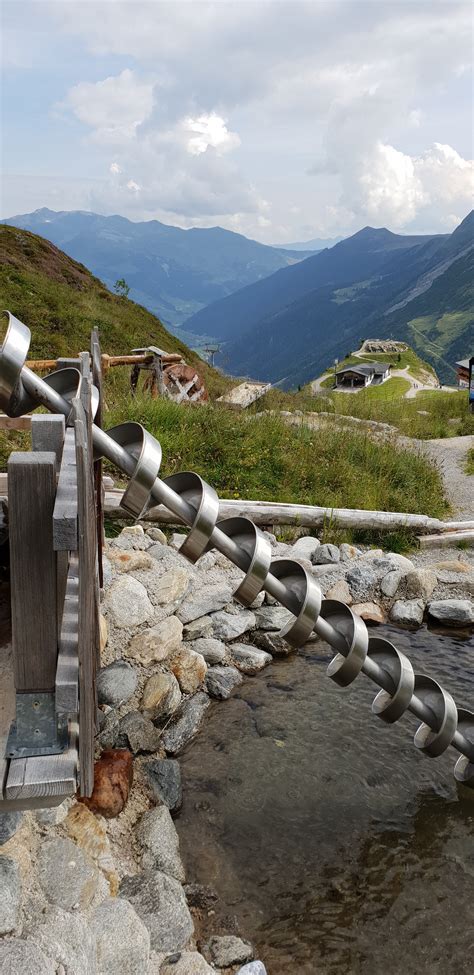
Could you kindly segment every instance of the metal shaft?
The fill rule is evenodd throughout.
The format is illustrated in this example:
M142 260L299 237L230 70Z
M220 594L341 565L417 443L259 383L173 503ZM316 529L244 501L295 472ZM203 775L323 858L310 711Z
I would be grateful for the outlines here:
M70 411L70 403L26 367L22 368L22 381L27 392L53 412L62 413L67 417ZM136 462L126 449L110 437L105 431L94 425L92 429L94 448L127 475L133 476ZM195 509L157 476L151 490L151 495L156 502L163 504L185 524L192 527L196 514ZM209 541L215 548L245 572L248 567L249 557L233 539L216 526L211 533ZM297 596L286 588L284 583L268 571L262 588L296 616L299 611ZM319 616L314 625L314 632L344 657L349 649L345 637L333 627L329 621ZM393 690L389 674L374 660L366 657L361 669L373 682L389 693ZM436 729L436 715L428 705L413 693L408 708L414 715L431 728ZM450 743L462 754L474 763L474 744L456 729Z

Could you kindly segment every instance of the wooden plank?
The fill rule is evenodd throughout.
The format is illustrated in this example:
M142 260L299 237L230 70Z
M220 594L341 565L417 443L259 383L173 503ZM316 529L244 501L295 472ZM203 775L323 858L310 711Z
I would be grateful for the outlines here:
M55 688L56 688L55 698L56 712L60 714L77 714L79 707L79 673L78 640L79 592L78 557L75 553L71 558L67 580L60 632Z
M2 808L1 800L6 783L9 765L9 760L5 756L6 747L11 724L15 716L15 692L13 674L12 648L8 638L8 633L2 631L0 650L0 809Z
M77 510L78 512L76 457L74 427L68 427L66 431L53 515L53 543L55 551L70 551L77 550Z
M15 431L31 431L32 416L28 415L17 417L10 417L0 414L0 430Z
M12 635L16 692L51 691L55 684L57 649L57 595L56 558L53 549L52 515L56 491L56 456L50 452L15 452L10 455L8 466L9 486L9 516Z
M455 545L460 542L474 547L474 529L468 529L464 531L446 532L442 534L419 536L418 539L421 548L438 547L446 547Z
M76 446L78 489L79 591L79 634L78 645L79 667L79 745L80 791L82 796L90 796L93 788L93 778L94 738L97 706L95 681L99 647L98 604L96 594L96 532L92 454L88 433L88 423L82 402L76 398L73 402L73 413L76 436ZM90 384L83 378L83 388L90 390Z
M32 757L24 759L11 759L5 791L5 799L10 800L22 801L20 808L25 808L28 800L37 800L33 805L41 808L46 803L42 800L56 796L59 802L67 796L75 794L77 787L78 759L77 742L77 726L72 726L70 737L69 748L64 752L57 755Z
M65 419L63 415L51 414L35 414L31 419L31 439L33 451L51 451L55 453L57 462L58 469L61 461L65 436Z

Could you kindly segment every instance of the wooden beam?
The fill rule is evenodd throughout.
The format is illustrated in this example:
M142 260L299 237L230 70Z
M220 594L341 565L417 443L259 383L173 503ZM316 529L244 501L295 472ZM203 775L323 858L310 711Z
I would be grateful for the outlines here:
M73 427L68 427L66 431L53 514L53 541L55 552L77 550L77 527L78 505L75 437Z
M61 461L65 436L65 419L63 415L55 414L34 414L31 418L31 441L33 451L51 451L55 453L56 457L57 467L59 468Z
M19 802L18 808L27 808L29 803L30 808L41 807L50 804L57 804L67 796L75 794L77 787L78 754L77 747L77 728L73 729L70 735L69 748L61 754L48 756L42 756L11 760L5 790L5 799ZM57 803L48 803L42 800L55 797Z
M78 713L79 707L79 673L78 640L79 594L78 558L75 552L71 557L67 579L60 630L55 689L55 704L57 713L69 715Z
M57 628L56 557L53 548L52 516L56 490L56 456L50 452L15 452L10 455L8 466L9 484L9 517L12 632L14 659L15 686L17 692L52 691L55 683L57 648Z
M24 415L19 417L11 417L0 415L0 430L15 431L30 431L31 429L32 416L28 415Z

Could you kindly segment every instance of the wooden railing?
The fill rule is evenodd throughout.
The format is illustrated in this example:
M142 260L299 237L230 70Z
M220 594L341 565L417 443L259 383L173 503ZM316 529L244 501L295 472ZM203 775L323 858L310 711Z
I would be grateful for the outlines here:
M31 417L32 451L11 453L8 465L8 482L13 676L14 690L6 704L11 712L1 729L6 742L0 742L0 809L54 805L77 791L88 797L93 789L93 766L97 708L95 683L99 657L99 563L98 534L102 536L101 514L98 523L96 497L102 498L101 469L94 466L91 431L91 381L89 353L80 356L81 383L66 423L63 416L35 415ZM96 366L101 359L92 346L96 385L101 386Z

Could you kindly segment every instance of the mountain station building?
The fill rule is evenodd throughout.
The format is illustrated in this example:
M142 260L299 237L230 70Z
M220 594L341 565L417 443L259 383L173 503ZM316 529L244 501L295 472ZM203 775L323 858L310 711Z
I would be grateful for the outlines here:
M461 361L456 362L456 367L458 384L459 388L469 388L469 359L459 360Z
M364 362L359 365L355 363L336 372L336 388L341 389L351 389L367 387L373 385L378 385L390 378L392 364L373 362Z

